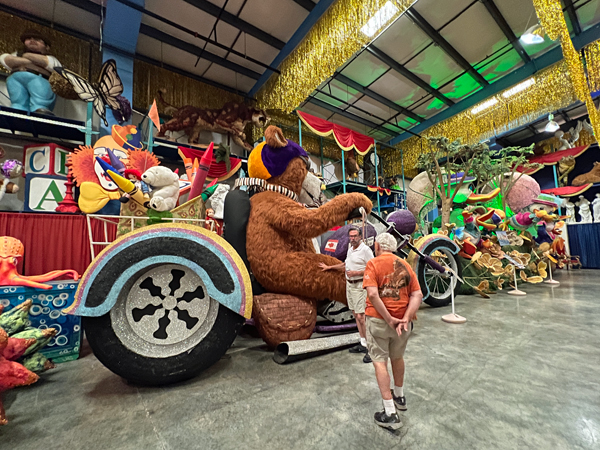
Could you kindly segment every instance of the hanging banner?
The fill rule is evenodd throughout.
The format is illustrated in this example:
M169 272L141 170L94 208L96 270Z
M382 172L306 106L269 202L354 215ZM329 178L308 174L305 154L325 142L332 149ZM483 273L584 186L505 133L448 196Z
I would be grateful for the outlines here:
M296 111L302 121L311 131L320 136L324 137L333 134L336 142L345 152L354 149L361 155L365 155L375 144L374 139L350 129L330 122L326 120L316 117L301 111Z

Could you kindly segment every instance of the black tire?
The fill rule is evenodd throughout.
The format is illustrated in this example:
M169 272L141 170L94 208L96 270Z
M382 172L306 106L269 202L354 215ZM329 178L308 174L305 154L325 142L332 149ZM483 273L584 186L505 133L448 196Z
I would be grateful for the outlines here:
M446 288L445 292L434 292L432 278L432 276L440 275L439 282L441 287L444 276L429 266L423 261L419 260L417 264L416 273L424 296L423 301L431 307L442 307L451 304L451 290ZM436 251L440 251L444 256L443 258L436 258L448 263L457 274L462 278L462 266L456 253L456 244L449 240L445 239L439 239L431 242L421 249L420 249L423 254L430 256ZM455 280L454 293L456 296L461 284L459 280Z
M215 234L195 227L183 225L154 225L128 234L105 249L86 272L79 287L82 293L81 313L87 337L94 354L108 369L131 382L146 385L162 385L181 381L195 376L218 361L231 345L244 322L248 303L251 299L249 276L241 259L227 242Z
M149 358L135 353L124 346L114 332L109 314L97 318L91 317L83 317L83 324L89 344L98 360L110 370L132 383L144 385L163 385L179 382L196 376L216 363L225 353L233 342L244 322L244 318L220 304L217 319L209 333L203 340L190 351L185 351L178 355L166 358Z

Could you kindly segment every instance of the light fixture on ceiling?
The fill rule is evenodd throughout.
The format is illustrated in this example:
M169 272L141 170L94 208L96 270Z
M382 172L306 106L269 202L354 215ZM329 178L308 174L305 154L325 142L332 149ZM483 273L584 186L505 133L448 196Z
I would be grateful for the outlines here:
M494 97L482 103L475 107L471 110L471 114L475 115L485 110L490 108L498 103L498 99Z
M558 124L554 119L554 118L553 114L549 114L548 118L549 122L547 124L544 129L545 132L548 132L552 133L556 131L560 128Z
M377 32L386 25L388 21L394 17L398 13L399 9L391 1L387 1L367 22L367 23L359 30L370 38L374 36Z
M539 44L544 42L544 35L545 33L543 28L538 24L537 24L527 29L519 39L522 43L528 45Z
M535 79L536 78L532 77L518 84L507 90L502 93L502 97L507 98L508 98L520 92L521 92L535 84Z

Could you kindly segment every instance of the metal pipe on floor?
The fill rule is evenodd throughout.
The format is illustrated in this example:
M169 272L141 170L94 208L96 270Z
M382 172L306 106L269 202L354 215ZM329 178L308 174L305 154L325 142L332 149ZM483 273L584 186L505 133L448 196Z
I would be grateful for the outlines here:
M274 352L273 359L276 363L281 364L300 360L322 355L342 348L357 344L360 340L360 334L358 332L350 334L344 334L320 338L296 341L284 342L278 345Z

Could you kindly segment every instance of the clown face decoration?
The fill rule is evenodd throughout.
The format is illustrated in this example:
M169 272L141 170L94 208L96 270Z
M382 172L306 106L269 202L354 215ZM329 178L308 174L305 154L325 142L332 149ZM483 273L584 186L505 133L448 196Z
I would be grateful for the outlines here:
M117 164L122 168L142 173L151 167L158 165L158 160L154 155L142 149L138 138L136 142L132 139L138 136L134 126L128 125L124 127L114 126L111 135L100 138L93 147L81 146L70 156L71 170L80 191L78 203L81 211L87 214L97 213L102 214L118 214L120 210L120 201L121 195L116 184L107 175L95 158L99 157L118 170Z
M116 157L124 163L128 161L129 156L127 151L121 147L118 146L111 137L105 136L99 140L93 148L94 164L94 171L102 188L108 191L116 191L118 187L104 172L104 171L96 159L96 157L104 158L108 158L107 147L111 150Z

